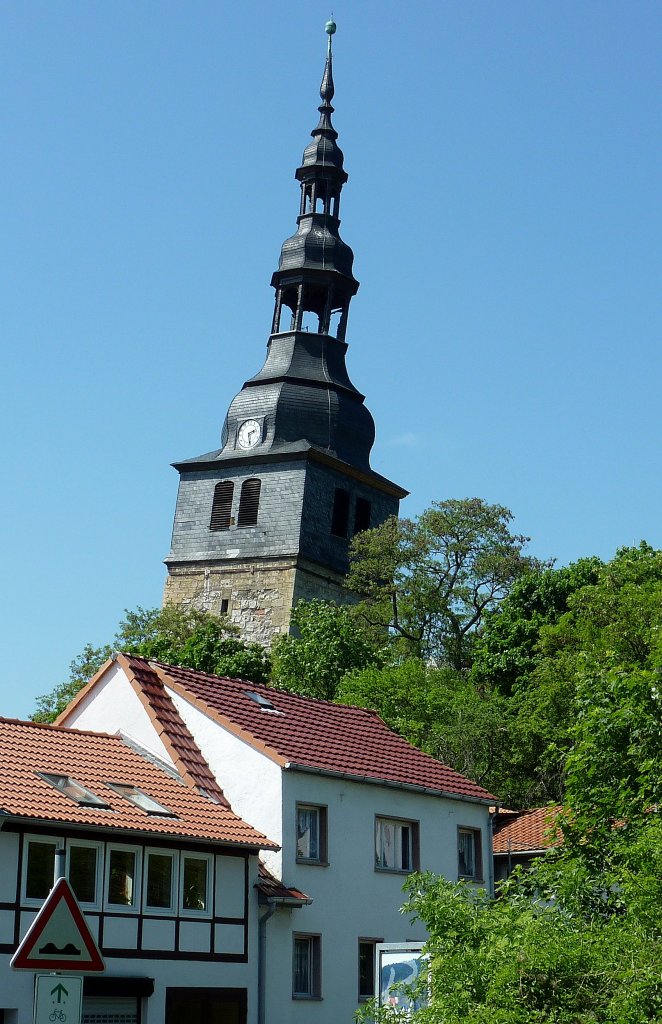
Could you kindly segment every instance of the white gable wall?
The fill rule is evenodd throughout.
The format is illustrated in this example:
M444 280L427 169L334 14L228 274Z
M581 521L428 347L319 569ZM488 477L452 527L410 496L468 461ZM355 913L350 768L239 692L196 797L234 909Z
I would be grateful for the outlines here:
M65 724L67 728L77 728L114 734L120 730L128 737L167 763L174 764L145 709L119 664L114 662L93 688L68 715Z
M281 793L281 767L230 732L172 690L166 689L236 814L280 845L283 840ZM281 854L263 850L262 857L267 867L281 879Z

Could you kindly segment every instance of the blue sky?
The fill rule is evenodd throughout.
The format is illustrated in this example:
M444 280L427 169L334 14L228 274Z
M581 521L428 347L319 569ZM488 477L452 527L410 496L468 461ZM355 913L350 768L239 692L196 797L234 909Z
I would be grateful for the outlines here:
M269 282L282 242L294 229L299 190L292 175L315 122L329 8L314 0L267 3L154 0L9 0L0 7L1 185L0 336L3 351L2 458L4 480L1 714L26 716L38 695L53 688L84 644L109 641L125 608L160 604L177 484L170 462L216 448L228 402L262 363L274 302ZM335 4L335 119L350 178L343 195L342 235L353 248L360 289L350 311L348 366L378 424L372 467L411 490L402 512L414 516L436 498L478 496L510 507L534 554L567 561L645 540L662 547L662 460L659 434L661 305L660 301L662 9L657 2L594 0L545 2L360 2Z

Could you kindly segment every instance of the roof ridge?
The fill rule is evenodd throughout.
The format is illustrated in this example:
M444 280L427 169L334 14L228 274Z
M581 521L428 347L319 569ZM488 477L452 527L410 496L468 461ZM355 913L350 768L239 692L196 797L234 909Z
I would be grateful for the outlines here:
M86 735L104 739L109 739L121 742L121 736L117 733L112 733L102 732L98 730L82 729L74 727L69 727L48 722L40 722L0 716L0 724L10 724L14 725L27 726L52 732L56 732L66 734L74 734Z

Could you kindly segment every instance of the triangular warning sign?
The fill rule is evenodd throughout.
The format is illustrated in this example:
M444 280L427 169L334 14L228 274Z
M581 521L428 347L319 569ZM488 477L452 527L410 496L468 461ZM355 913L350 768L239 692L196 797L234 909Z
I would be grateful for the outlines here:
M101 972L105 970L105 964L67 879L60 877L51 891L10 962L13 968L31 970Z

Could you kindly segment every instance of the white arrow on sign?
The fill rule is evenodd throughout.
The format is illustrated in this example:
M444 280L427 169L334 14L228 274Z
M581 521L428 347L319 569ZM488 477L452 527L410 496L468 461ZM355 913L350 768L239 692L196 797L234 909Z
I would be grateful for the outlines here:
M81 1024L83 981L82 977L50 974L52 975L37 975L35 981L34 1024Z

